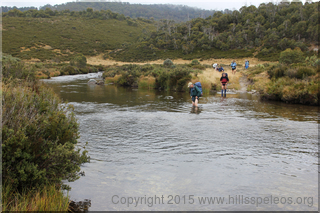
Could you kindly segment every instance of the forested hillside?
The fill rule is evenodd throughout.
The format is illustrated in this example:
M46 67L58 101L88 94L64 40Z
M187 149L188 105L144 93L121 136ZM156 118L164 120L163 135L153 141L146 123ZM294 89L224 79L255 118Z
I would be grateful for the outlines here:
M62 11L66 10L75 11L83 11L87 9L87 8L91 8L95 11L105 10L109 10L115 13L119 13L132 18L144 18L149 19L153 18L155 20L168 19L173 20L177 22L187 21L198 17L202 18L206 18L212 15L217 11L211 10L205 10L181 5L159 4L146 5L138 4L131 4L127 2L82 2L80 1L76 2L69 2L65 4L50 5L48 4L39 8L43 10L50 8L51 10ZM17 9L21 11L26 11L27 8L6 7L2 7L2 12L7 12L10 10ZM233 11L225 10L226 13L230 13ZM37 9L35 8L28 8L31 9Z
M16 9L21 11L23 12L29 10L37 10L37 8L35 7L19 7L19 8L15 6L14 7L2 6L1 7L1 12L8 12L8 11Z
M178 23L168 20L162 20L156 24L157 30L144 37L140 37L139 42L135 45L127 47L127 50L113 54L112 57L128 60L135 56L134 52L139 52L143 51L150 59L156 59L162 50L176 52L181 55L193 54L198 51L197 55L207 55L213 54L217 50L225 51L230 50L246 50L255 49L258 58L269 60L278 60L280 51L290 48L294 48L298 47L305 52L309 50L310 45L318 45L319 9L319 2L311 3L291 2L293 3L281 3L277 5L272 3L262 4L257 8L255 6L243 7L238 11L234 11L230 14L224 14L221 12L217 12L212 16L205 19L197 18L187 22L182 23Z

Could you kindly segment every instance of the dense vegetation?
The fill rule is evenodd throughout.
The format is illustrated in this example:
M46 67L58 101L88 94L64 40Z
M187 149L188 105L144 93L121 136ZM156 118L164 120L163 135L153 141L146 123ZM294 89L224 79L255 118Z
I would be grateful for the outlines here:
M3 195L6 202L6 209L11 209L20 197L29 192L28 199L34 197L29 193L40 193L39 196L49 193L55 196L52 201L59 200L65 204L65 200L59 191L55 190L60 187L63 179L72 181L80 177L80 164L88 161L87 150L76 149L78 134L78 125L72 111L72 107L61 102L58 96L49 88L39 83L35 78L36 74L32 66L27 66L19 59L9 56L2 57L2 79L3 81L2 92L2 176L5 190ZM46 202L39 198L36 202ZM49 210L45 208L34 209L35 210ZM19 209L22 210L29 210L33 208ZM57 208L54 210L62 210L65 206L61 209ZM53 187L56 192L51 192ZM45 188L50 185L49 189Z
M304 58L299 48L294 50L288 49L282 52L281 53L281 58L280 63L266 64L261 64L253 68L248 69L245 73L252 84L248 87L249 91L253 89L258 91L263 99L282 101L288 103L294 103L312 105L319 105L320 91L319 92L320 80L320 67L319 69L320 61L316 56Z
M254 49L258 50L256 57L266 60L271 60L275 61L279 59L279 53L285 49L298 47L305 52L309 50L307 45L314 44L318 45L319 7L319 2L302 4L301 2L282 2L277 5L272 3L262 4L257 8L255 6L243 7L238 11L234 11L230 14L224 14L220 11L205 19L197 18L187 22L182 23L178 23L168 20L162 20L156 23L157 30L145 36L141 36L136 44L127 47L121 52L110 55L120 60L124 60L137 59L134 53L143 52L140 58L155 59L161 55L161 51L177 51L184 54L197 54L197 52L201 52L208 56L216 50L220 50L224 51L240 49L245 50ZM235 54L230 57L244 57L240 54Z

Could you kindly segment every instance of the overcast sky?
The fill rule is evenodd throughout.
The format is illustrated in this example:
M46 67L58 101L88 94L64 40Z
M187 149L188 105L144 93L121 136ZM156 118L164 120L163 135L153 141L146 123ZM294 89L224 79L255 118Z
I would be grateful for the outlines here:
M266 3L270 2L277 3L281 0L121 0L121 2L128 2L131 4L172 4L185 5L198 8L205 9L222 10L226 9L235 10L233 9L239 10L243 6L248 5L254 5L258 7L261 3ZM15 6L19 7L32 6L38 7L47 4L55 5L56 4L60 4L68 2L73 2L66 0L28 0L4 0L0 2L1 6ZM112 1L120 1L118 0L109 0ZM303 4L306 0L302 0ZM312 1L315 2L315 0Z

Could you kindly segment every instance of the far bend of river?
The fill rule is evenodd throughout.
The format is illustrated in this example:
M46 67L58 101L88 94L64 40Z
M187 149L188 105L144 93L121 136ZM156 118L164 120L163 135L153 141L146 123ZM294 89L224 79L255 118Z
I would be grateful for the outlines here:
M83 146L88 141L87 148L92 161L81 166L86 175L69 185L73 188L69 193L72 200L79 201L90 198L91 202L90 210L173 210L182 211L203 210L228 211L238 210L247 211L256 210L277 211L284 210L318 211L318 107L259 101L257 96L245 93L227 94L227 98L221 98L218 94L205 96L200 99L200 106L198 110L192 109L189 93L169 92L116 87L112 85L87 85L88 78L96 78L97 74L63 76L45 80L61 98L74 105L76 116L80 124L80 134L79 145Z

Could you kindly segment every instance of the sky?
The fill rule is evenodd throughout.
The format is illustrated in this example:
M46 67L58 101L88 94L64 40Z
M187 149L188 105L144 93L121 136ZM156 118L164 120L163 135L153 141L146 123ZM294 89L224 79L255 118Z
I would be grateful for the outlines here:
M239 10L243 6L247 6L254 5L257 7L262 3L266 3L270 2L277 3L281 0L105 0L107 1L128 2L131 4L169 4L186 5L192 7L196 7L201 9L214 10L222 10L226 9L235 10ZM0 2L1 6L10 6L25 7L34 6L36 7L43 6L47 4L53 5L76 1L74 0L18 0L3 0ZM302 0L303 4L306 0ZM311 0L314 2L316 0Z

